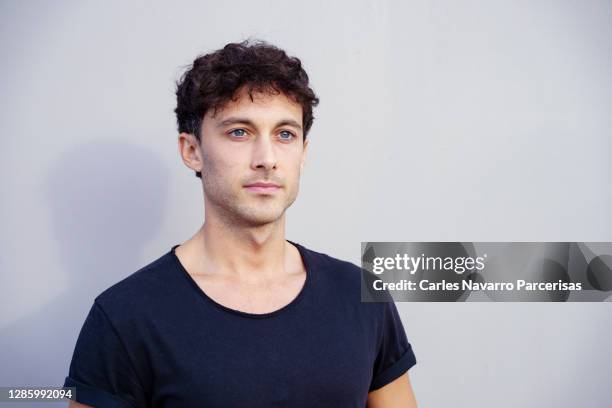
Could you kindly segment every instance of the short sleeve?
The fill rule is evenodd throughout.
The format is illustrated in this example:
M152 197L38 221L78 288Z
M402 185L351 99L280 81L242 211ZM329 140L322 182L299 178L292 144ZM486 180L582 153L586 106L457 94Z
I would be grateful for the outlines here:
M374 363L373 375L369 391L371 391L381 388L399 377L403 374L416 363L416 359L410 343L409 343L397 309L392 300L388 302L382 302L383 309L380 326L378 353Z
M146 400L142 384L137 377L136 372L124 345L118 334L103 309L98 303L94 302L80 331L69 368L69 375L65 379L64 387L77 387L73 399L78 402L96 407L147 407Z

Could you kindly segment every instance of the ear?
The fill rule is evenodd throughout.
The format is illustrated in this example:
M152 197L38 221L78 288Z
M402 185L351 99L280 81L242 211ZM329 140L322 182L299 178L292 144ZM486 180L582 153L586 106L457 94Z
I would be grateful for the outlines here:
M303 170L305 164L307 153L307 149L309 144L309 140L311 139L307 139L304 141L302 157L300 165L300 169Z
M179 153L183 161L187 167L195 171L201 172L203 165L203 161L198 141L197 140L194 135L187 133L182 132L178 136L178 145Z

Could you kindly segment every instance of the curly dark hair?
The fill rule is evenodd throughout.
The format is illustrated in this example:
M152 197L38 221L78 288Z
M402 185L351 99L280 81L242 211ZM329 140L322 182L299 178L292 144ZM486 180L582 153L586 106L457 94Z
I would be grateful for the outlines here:
M246 86L251 100L253 92L283 93L301 105L303 114L302 118L304 142L313 122L313 107L318 105L319 100L309 85L309 78L298 58L288 56L285 51L262 40L246 40L240 43L229 43L222 48L211 53L199 56L176 83L177 106L175 112L177 117L178 131L193 134L199 142L202 122L207 110L212 109L214 114L231 100L236 100L238 91ZM201 173L196 171L196 176L201 178Z

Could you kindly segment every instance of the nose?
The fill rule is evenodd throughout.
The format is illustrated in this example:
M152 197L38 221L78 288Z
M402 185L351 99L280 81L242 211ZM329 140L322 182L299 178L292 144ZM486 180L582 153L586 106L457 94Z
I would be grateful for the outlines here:
M252 158L252 169L258 169L271 170L276 168L277 164L276 154L274 148L273 142L267 137L256 137L253 149Z

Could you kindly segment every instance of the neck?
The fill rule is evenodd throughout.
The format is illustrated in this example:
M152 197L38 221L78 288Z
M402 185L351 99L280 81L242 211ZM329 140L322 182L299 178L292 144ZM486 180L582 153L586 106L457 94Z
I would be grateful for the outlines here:
M223 275L241 280L254 282L263 279L272 279L284 274L288 268L290 244L285 241L285 213L277 221L259 226L239 226L226 222L221 218L208 215L205 221L193 237L182 245L189 259L190 266L194 274L208 274Z

